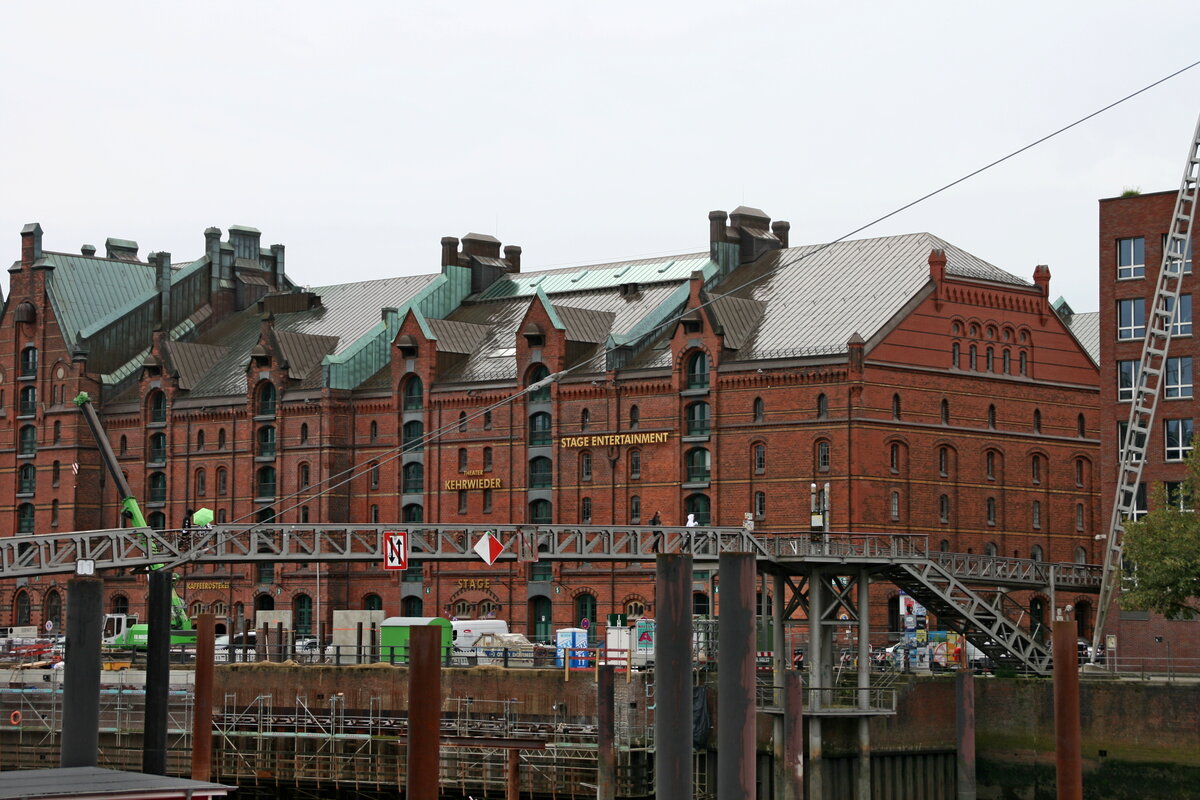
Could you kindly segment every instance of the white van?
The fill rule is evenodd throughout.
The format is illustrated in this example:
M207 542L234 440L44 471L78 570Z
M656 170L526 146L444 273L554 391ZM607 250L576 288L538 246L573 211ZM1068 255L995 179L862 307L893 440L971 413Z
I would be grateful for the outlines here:
M452 620L452 644L455 649L462 650L475 647L477 638L484 634L505 634L509 633L507 622L503 620L482 619L478 620Z

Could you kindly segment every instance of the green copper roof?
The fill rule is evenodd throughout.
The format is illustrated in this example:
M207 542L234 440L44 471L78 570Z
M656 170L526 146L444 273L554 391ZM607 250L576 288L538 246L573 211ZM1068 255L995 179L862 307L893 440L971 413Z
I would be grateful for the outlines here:
M708 253L591 265L508 276L498 281L478 296L479 301L514 297L533 296L539 289L549 295L616 288L624 284L648 284L686 280L695 271L702 271L711 264Z

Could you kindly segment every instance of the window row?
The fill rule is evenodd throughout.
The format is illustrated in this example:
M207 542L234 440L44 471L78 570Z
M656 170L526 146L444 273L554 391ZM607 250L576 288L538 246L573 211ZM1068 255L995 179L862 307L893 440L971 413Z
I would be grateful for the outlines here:
M1146 299L1141 297L1117 300L1117 340L1142 340L1146 334ZM1189 293L1179 296L1179 302L1170 332L1172 336L1190 336L1192 332L1192 298ZM1164 312L1170 312L1175 308L1172 299L1167 297Z
M1164 398L1193 398L1193 368L1192 357L1167 357L1164 367L1164 373L1161 388ZM1117 362L1117 395L1119 401L1132 401L1135 396L1139 380L1140 360L1122 360Z
M1029 508L1029 525L1032 529L1039 530L1049 527L1042 500L1031 500ZM902 493L898 491L891 491L888 498L888 514L892 522L903 522L903 512ZM940 524L951 524L953 512L950 495L940 494L938 500L938 515ZM998 500L994 497L987 497L984 506L984 521L987 526L996 526L998 522ZM1076 531L1084 531L1087 523L1085 504L1075 503L1074 524Z
M1116 253L1117 279L1141 278L1145 277L1145 237L1129 237L1116 239ZM1172 254L1182 262L1182 274L1190 274L1192 270L1193 247L1191 239L1187 238L1172 247ZM1162 247L1164 254L1168 247L1168 234L1162 234Z
M965 336L970 339L984 339L992 341L1015 342L1024 345L1029 343L1029 333L1025 330L1018 331L1008 325L998 326L994 324L982 324L975 322L966 322L960 319L956 319L951 322L951 335L955 337Z
M998 351L990 345L981 351L975 344L969 345L965 351L966 356L965 367L963 361L963 348L958 341L952 343L951 368L971 371L1010 375L1015 374L1023 376L1028 375L1028 352L1023 349L1017 351L1014 358L1012 349L1004 348Z

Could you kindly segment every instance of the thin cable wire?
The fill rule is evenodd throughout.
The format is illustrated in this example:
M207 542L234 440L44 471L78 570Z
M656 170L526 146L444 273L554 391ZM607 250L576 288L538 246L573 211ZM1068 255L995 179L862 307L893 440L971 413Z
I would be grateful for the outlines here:
M925 194L844 234L809 251L781 261L779 265L729 290L724 294L733 294L814 256L845 240L940 194L1076 127L1200 65L1200 61L1195 61L1062 127ZM285 502L303 496L308 500L317 498L359 477L371 468L372 460L365 462L367 470L360 472L360 464L317 482L316 486L348 476L318 493L297 492L284 498ZM460 424L456 422L425 434L418 440L384 452L376 465L388 463L415 449L437 440L441 435ZM470 420L511 402L538 387L540 382L524 388L467 417ZM556 381L592 362L599 356L606 356L617 348L607 348L598 354L550 376L549 380ZM647 336L678 323L685 314L695 310L690 308L683 313L670 318L647 331ZM713 297L696 308L706 308L719 298ZM236 519L233 524L252 516L254 512L250 512ZM292 510L303 503L296 503L284 510Z

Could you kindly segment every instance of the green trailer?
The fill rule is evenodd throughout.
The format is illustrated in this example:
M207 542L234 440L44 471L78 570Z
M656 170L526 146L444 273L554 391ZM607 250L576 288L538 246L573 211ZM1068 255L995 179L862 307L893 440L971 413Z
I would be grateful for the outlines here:
M407 663L409 659L409 650L410 632L413 627L435 626L441 629L440 657L444 658L447 651L452 647L453 635L453 628L450 620L440 617L389 617L382 622L380 630L380 660L398 663Z

